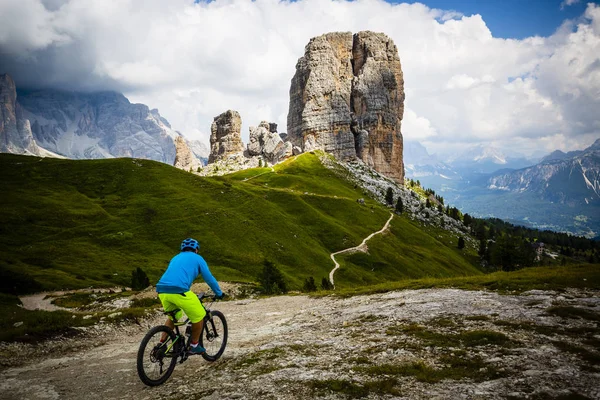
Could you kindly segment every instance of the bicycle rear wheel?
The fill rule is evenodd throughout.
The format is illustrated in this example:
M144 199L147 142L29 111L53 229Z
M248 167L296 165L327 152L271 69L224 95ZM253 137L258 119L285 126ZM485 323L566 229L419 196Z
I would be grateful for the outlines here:
M152 328L143 338L138 351L137 358L137 368L138 374L143 383L149 386L155 386L160 385L166 381L171 375L175 367L182 343L182 339L177 337L171 328L163 325ZM167 333L167 340L163 343L159 342L164 332Z
M227 343L228 331L226 319L220 311L211 311L209 316L204 321L204 325L202 333L200 337L200 343L206 350L206 352L201 354L203 358L208 361L215 361L220 358L224 351Z

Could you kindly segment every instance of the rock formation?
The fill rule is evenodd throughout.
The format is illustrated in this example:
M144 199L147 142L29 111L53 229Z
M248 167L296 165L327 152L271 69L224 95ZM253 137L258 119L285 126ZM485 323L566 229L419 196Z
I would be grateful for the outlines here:
M248 155L251 156L259 156L270 163L273 164L292 155L292 144L283 140L283 138L277 132L277 124L264 121L262 121L258 127L249 127L249 142L247 147Z
M392 40L383 34L365 31L357 33L331 33L311 39L305 49L305 54L298 61L290 89L290 103L288 117L288 135L292 143L307 151L320 148L343 160L348 160L357 157L378 171L403 184L404 170L402 157L403 145L401 130L404 96L402 71L397 49Z
M178 136L175 140L176 156L175 155L174 167L182 169L188 171L196 171L198 167L202 165L199 159L195 156L190 147L186 141L182 136Z
M214 118L211 128L211 133L210 142L211 148L208 163L214 163L215 161L222 160L232 155L243 153L244 146L241 140L241 117L237 111L229 110Z
M0 75L0 152L7 152L20 154L41 155L41 151L35 141L31 130L30 121L23 117L23 112L22 108L17 101L16 87L14 82L8 74Z

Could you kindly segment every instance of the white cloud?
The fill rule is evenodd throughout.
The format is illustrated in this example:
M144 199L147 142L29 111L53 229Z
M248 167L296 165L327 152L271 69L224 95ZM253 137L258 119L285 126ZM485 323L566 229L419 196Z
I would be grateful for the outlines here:
M561 2L560 7L561 10L568 6L570 6L576 4L580 2L580 0L563 0L565 1Z
M567 22L551 37L533 37L521 40L494 38L481 15L464 16L456 11L431 9L421 4L390 4L380 0L302 0L294 2L274 0L222 0L197 4L190 0L63 0L1 0L0 5L0 62L21 86L57 86L72 89L112 89L121 91L132 100L159 109L174 127L190 137L208 141L213 117L228 109L238 109L244 122L243 133L247 139L248 126L267 120L278 123L280 132L286 131L290 83L296 64L310 38L327 32L371 30L387 33L398 46L405 79L406 100L403 130L406 137L424 139L432 151L446 151L462 144L488 142L507 150L526 149L534 153L541 145L549 152L560 144L565 151L584 147L600 136L600 44L600 6L589 4L584 16L575 22Z

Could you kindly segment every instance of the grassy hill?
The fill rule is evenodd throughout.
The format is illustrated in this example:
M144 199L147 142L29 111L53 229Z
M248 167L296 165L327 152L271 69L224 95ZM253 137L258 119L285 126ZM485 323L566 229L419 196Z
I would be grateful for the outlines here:
M32 292L40 290L122 285L129 285L132 271L138 266L145 270L153 284L160 276L184 237L194 237L201 242L201 251L218 280L253 282L265 260L271 260L281 270L293 289L300 288L305 278L313 275L318 282L333 268L329 253L357 245L371 233L380 229L389 217L389 210L365 196L361 189L322 165L317 154L304 154L274 167L247 170L223 177L203 178L160 163L146 160L123 159L75 161L0 154L0 184L3 192L0 201L0 277L2 291ZM420 277L446 277L478 274L473 250L457 250L455 237L442 230L428 231L406 217L395 216L388 233L374 238L369 243L370 253L341 256L342 268L336 274L336 284L346 287ZM358 197L367 199L364 205L357 202Z

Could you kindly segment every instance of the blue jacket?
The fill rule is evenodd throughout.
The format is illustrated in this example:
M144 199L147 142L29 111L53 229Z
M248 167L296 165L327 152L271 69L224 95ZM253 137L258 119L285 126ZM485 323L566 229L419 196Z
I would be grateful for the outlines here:
M196 252L182 252L172 258L167 269L158 282L155 289L159 293L183 293L189 291L194 280L200 275L217 296L221 296L222 292L216 280L211 273L205 260Z

